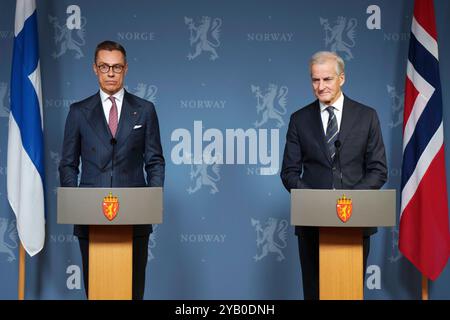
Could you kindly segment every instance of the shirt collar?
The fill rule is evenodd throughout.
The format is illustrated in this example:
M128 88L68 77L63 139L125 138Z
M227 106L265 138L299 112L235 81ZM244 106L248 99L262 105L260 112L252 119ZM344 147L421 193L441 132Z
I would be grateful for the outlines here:
M340 112L343 110L344 96L344 95L341 91L341 94L339 98L335 101L332 106L338 111ZM322 103L319 100L320 107L320 111L322 112L326 110L326 108L330 105L326 105Z
M122 88L112 96L119 102L123 100L124 94L124 88ZM110 95L106 93L101 89L100 88L100 93L101 101L104 102L108 100L109 100Z

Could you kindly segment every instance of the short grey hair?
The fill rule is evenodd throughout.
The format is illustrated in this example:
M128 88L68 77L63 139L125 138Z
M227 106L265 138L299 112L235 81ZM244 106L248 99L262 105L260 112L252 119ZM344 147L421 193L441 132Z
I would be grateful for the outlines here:
M326 51L319 51L314 54L311 58L310 63L310 70L312 66L312 65L325 63L327 61L332 60L336 62L336 71L337 75L339 75L344 72L345 68L345 64L343 60L339 55L334 52Z

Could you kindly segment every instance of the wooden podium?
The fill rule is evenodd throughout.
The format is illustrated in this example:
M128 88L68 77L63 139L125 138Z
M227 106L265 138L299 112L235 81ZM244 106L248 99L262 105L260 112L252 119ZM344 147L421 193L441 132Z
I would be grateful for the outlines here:
M321 300L363 300L363 285L363 227L396 226L396 190L328 190L306 189L291 189L291 224L295 226L310 226L319 227L319 294Z
M132 300L132 293L133 225L144 224L157 224L162 223L162 188L58 188L57 203L57 223L62 224L70 224L89 225L89 300Z

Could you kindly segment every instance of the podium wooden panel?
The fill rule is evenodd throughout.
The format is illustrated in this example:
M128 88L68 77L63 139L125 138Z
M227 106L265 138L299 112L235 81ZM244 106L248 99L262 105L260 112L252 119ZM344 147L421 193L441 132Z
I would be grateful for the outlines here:
M363 300L363 252L362 229L358 228L337 228L321 227L319 233L319 280L320 278L319 290L320 300Z
M132 300L132 265L133 233L132 226L99 226L90 226L89 239L89 300Z

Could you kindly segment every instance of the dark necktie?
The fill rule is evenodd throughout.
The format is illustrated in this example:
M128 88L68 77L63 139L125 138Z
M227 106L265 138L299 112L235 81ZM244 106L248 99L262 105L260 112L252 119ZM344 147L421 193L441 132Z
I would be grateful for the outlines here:
M109 99L111 100L112 104L109 114L109 127L113 137L115 137L118 125L118 111L114 96L110 96Z
M338 126L336 117L333 111L334 107L330 106L326 108L326 110L329 114L329 118L328 120L325 138L328 149L332 160L333 160L336 152L335 141L337 140L338 132Z

